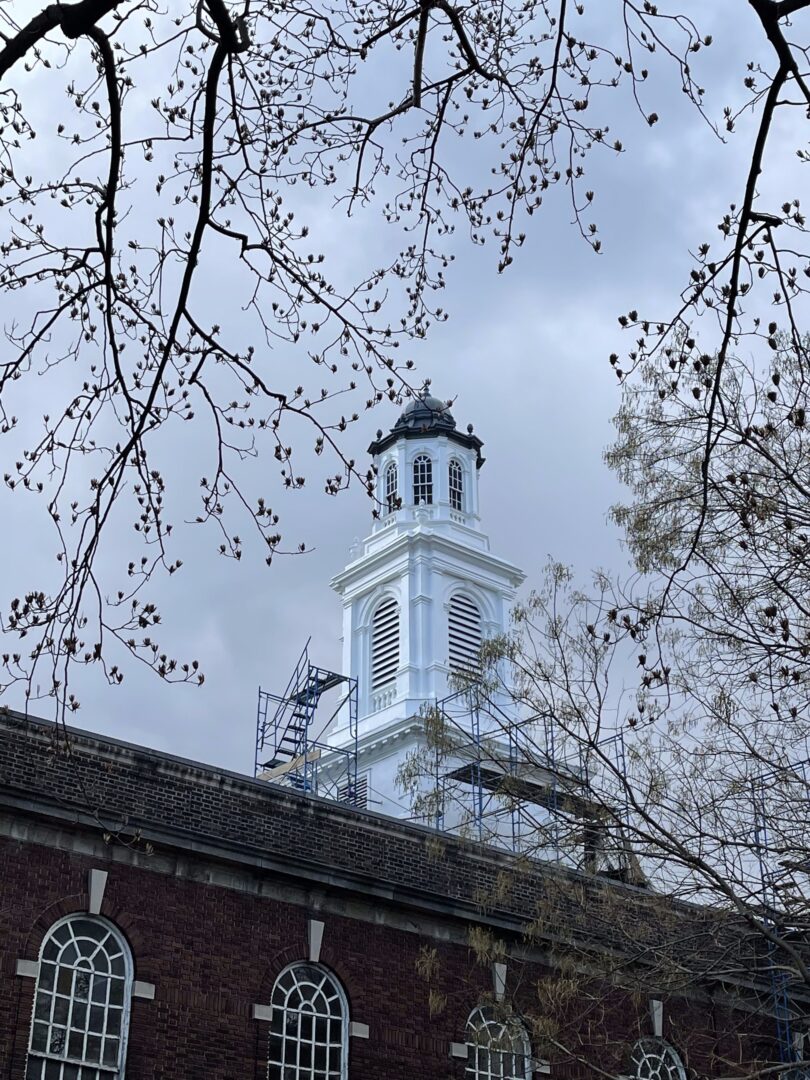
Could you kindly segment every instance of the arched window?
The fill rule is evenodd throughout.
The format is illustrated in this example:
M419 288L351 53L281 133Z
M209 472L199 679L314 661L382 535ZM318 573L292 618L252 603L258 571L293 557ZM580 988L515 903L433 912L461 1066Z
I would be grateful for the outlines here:
M415 504L432 504L433 498L432 463L430 457L425 454L420 454L413 460L413 499Z
M686 1073L684 1065L677 1051L662 1039L649 1037L639 1040L634 1046L631 1054L632 1076L638 1080L686 1080Z
M132 976L132 963L128 946L116 929L105 920L95 916L75 915L57 922L48 933L41 949L25 1080L112 1080L122 1074L125 1060Z
M481 1080L527 1080L531 1075L531 1048L527 1033L523 1025L517 1018L497 1019L493 1007L481 1007L473 1011L467 1023L467 1057L466 1076Z
M449 500L451 509L459 512L463 512L463 471L460 463L456 460L452 459L449 464L448 474L449 482Z
M450 599L448 620L449 642L449 667L454 670L477 670L480 665L480 652L482 641L481 616L479 609L474 601L463 595L455 595Z
M344 991L334 976L319 964L299 962L287 967L277 978L271 997L272 1014L268 1050L268 1080L346 1080L348 1052L348 1008Z
M372 622L371 665L371 688L373 692L394 681L399 661L399 607L394 597L388 597L381 602L375 611Z
M398 507L399 500L398 495L398 471L396 462L392 462L387 465L384 475L384 503L387 513L393 513Z

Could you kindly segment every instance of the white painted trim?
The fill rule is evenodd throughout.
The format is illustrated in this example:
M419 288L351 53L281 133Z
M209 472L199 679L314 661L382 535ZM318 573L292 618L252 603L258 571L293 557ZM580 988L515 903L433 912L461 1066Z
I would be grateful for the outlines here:
M450 1056L456 1058L467 1058L468 1054L468 1047L466 1043L451 1042L450 1047Z
M358 597L368 595L370 589L400 577L414 548L435 551L437 555L454 557L458 550L457 544L444 536L433 534L428 538L408 533L400 533L390 544L373 551L333 578L330 583L331 587L344 597L344 604L355 602ZM510 592L525 581L526 573L507 561L494 555L485 547L465 547L464 551L467 561L474 563L477 573L465 575L471 580L483 579L491 587L504 587L504 580ZM469 528L470 538L486 539L485 535Z
M504 999L506 988L507 964L502 962L494 962L492 968L494 991L496 1001L500 1002Z
M272 1018L272 1006L257 1004L253 1004L252 1015L253 1019L263 1021L270 1022Z
M365 1039L369 1039L369 1025L360 1022L352 1021L349 1027L349 1033L350 1037L360 1038Z
M123 956L125 969L124 976L124 997L117 1059L113 1064L116 1074L123 1077L125 1068L133 991L139 985L151 986L151 984L143 984L133 983L133 960L129 945L118 927L108 919L100 915L95 915L92 920L106 928L114 939ZM43 940L40 950L40 955L59 928L73 920L87 918L84 913L74 912L57 920L51 926ZM29 1029L28 1044L30 1048L36 1010L32 1010L31 1025Z
M132 997L148 1000L154 1000L156 988L155 984L144 981L134 980L132 987Z
M442 593L442 605L448 612L451 600L456 596L462 596L474 602L478 606L483 632L484 624L495 625L500 632L503 628L502 621L498 616L495 593L490 589L481 588L476 580L468 577L451 578L445 583Z
M546 1061L536 1059L531 1062L530 1067L533 1072L543 1075L549 1075L551 1072L550 1064Z
M655 1037L662 1038L663 1026L663 1002L652 998L649 1002L650 1013L653 1027L653 1033Z
M335 1070L342 1079L348 1076L349 1040L350 1027L349 1014L349 1006L344 987L336 975L324 969L322 970L337 996L339 1003L338 1010L330 1001L330 1019L340 1019L341 1027L341 1057L339 1069ZM306 965L307 961L297 960L288 965L277 976L273 990L273 994L286 973L295 968ZM269 1019L273 1011L266 1006L254 1005L254 1017L261 1019ZM282 1005L282 1011L287 1012Z
M40 965L39 961L35 961L23 959L18 959L16 963L16 975L28 978L38 978Z
M402 619L402 590L399 581L385 581L381 586L373 587L361 600L357 605L358 616L355 631L365 630L370 631L375 611L382 602L387 599L393 599L398 606L400 619L400 630Z
M97 869L90 869L88 873L89 914L100 915L105 890L108 877L108 871Z
M308 926L309 960L314 963L319 963L323 936L325 922L310 918Z

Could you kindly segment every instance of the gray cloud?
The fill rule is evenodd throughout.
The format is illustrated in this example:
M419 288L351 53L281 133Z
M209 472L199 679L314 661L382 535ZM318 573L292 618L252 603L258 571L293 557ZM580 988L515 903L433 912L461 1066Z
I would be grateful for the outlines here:
M481 510L495 550L526 568L530 587L550 554L585 571L596 566L622 569L626 560L606 513L621 491L600 456L611 439L610 418L618 406L618 388L606 356L631 347L615 317L632 306L656 318L670 314L690 269L689 249L706 236L719 245L716 221L729 202L739 198L752 123L745 116L727 145L720 142L667 80L653 80L644 97L663 117L652 131L625 100L612 126L628 147L621 159L609 151L593 157L587 167L606 253L596 257L574 232L566 190L559 189L527 224L528 242L507 274L497 277L495 248L472 249L460 234L453 239L457 255L443 302L452 318L407 350L439 396L458 397L454 412L460 425L471 421L486 445ZM331 469L317 460L302 493L279 492L276 463L268 455L246 468L257 488L262 480L291 542L301 538L315 547L309 555L280 558L267 570L258 545L248 545L241 565L216 558L217 537L210 531L180 530L176 547L185 564L180 574L152 589L164 611L163 642L168 651L199 658L207 679L203 689L168 685L130 664L122 687L108 688L94 669L76 674L75 689L82 703L78 724L173 752L251 771L257 685L282 687L308 635L319 663L339 666L340 609L327 581L347 560L350 544L370 528L370 503L357 486L333 500L320 493L319 477ZM1 601L55 567L41 509L2 489L0 495ZM733 36L722 38L724 22L735 10L729 0L697 15L718 25L718 46L703 61L704 81L717 88L709 105L716 117L729 96L739 92L744 61L762 47L755 26L735 19ZM344 254L347 271L378 256L397 242L370 210L346 220L325 201L313 209L333 262ZM192 515L199 477L207 467L203 429L176 429L168 445L178 522ZM351 428L345 443L361 461L376 428L392 425L398 409L383 405ZM209 278L202 300L218 304L220 318L237 321L242 317L227 283ZM37 380L25 381L18 410L26 425L43 411ZM304 355L283 346L272 357L280 377L293 385ZM129 525L121 519L104 559L106 572L126 556Z

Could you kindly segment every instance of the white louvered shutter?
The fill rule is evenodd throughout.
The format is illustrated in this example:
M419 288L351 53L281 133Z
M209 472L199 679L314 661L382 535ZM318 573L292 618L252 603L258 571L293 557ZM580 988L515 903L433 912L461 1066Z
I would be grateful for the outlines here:
M455 670L477 670L480 665L479 654L482 642L481 619L480 611L474 601L465 596L457 595L452 597L449 607L449 667Z
M371 689L375 691L394 681L399 661L399 610L397 602L391 597L382 601L374 615L372 625L372 647L371 666L372 670Z

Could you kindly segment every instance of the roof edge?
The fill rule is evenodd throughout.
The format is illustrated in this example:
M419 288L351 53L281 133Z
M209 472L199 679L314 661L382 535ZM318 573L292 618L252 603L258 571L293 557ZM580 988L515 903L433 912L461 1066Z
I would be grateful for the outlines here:
M377 456L401 439L420 439L424 440L440 438L446 438L468 449L476 450L476 467L480 469L486 460L481 453L483 442L478 436L447 429L439 431L403 429L405 430L393 430L372 442L366 451L373 456Z

